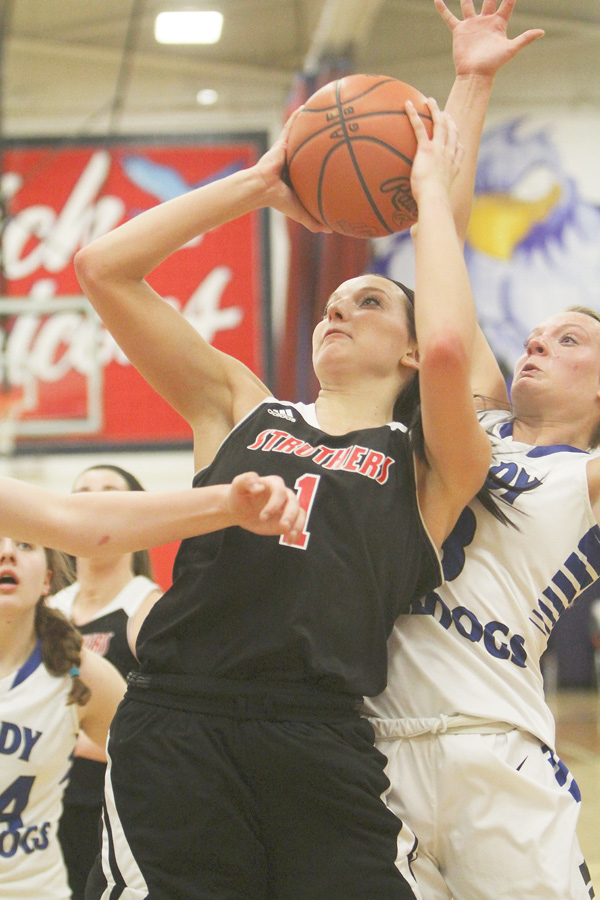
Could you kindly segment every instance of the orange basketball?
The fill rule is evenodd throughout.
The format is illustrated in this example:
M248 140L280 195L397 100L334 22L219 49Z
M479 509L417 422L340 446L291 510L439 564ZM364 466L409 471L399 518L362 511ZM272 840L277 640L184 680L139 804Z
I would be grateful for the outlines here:
M411 99L431 136L432 122L425 96L412 86L391 77L356 74L328 83L311 96L301 110L292 126L287 146L287 162L290 182L301 203L313 216L337 232L357 238L374 238L405 230L417 220L417 207L410 189L410 172L416 149L416 140L412 126L405 111L405 100Z

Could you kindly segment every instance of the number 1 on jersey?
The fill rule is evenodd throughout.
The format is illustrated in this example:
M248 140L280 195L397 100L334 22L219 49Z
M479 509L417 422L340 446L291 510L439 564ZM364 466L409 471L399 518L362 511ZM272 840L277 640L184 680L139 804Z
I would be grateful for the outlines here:
M310 533L307 529L310 515L321 476L307 473L299 477L295 483L294 488L297 492L299 504L305 512L306 516L303 530L293 541L283 535L280 537L279 542L284 545L301 549L306 549L310 537Z

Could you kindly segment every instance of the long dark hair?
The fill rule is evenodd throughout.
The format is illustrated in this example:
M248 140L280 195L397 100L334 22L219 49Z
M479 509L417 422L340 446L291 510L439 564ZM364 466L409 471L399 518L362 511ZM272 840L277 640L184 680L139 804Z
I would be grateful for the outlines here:
M393 412L394 420L403 423L408 427L413 451L417 457L427 464L421 409L418 370L412 379L396 400ZM503 524L513 524L500 507L498 498L492 494L492 487L507 488L506 482L490 471L485 483L475 495L484 508ZM400 289L408 301L405 305L407 325L410 339L417 340L415 323L414 308L415 297L414 291L402 283L387 276L381 275Z
M83 470L77 478L89 471L100 470L108 470L114 472L120 476L128 486L128 490L133 491L143 491L145 490L141 483L133 474L117 465L111 464L95 464ZM148 550L145 549L132 552L132 571L135 576L141 575L153 580L151 560Z

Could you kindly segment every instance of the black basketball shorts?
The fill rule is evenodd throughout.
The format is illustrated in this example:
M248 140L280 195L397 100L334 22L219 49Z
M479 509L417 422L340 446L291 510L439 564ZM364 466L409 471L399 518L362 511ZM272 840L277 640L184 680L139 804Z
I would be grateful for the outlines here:
M358 717L280 721L169 708L125 698L110 729L102 853L89 879L85 900L125 897L129 900L289 900L414 900L413 892L395 864L400 823L380 798L390 785L384 773L385 757L374 748L371 724Z

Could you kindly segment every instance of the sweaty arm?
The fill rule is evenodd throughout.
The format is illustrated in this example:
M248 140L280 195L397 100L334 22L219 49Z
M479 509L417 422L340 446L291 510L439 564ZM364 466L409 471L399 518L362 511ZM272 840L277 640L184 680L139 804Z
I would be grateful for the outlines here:
M436 8L452 35L452 50L456 77L445 107L456 123L464 153L460 169L451 187L450 195L458 237L464 244L471 215L479 146L494 79L499 70L523 49L545 33L541 29L529 29L512 39L508 38L507 30L516 0L504 0L496 10L496 2L485 3L478 14L471 3L462 5L465 18L459 20L441 0L434 0ZM482 330L478 327L471 360L471 382L477 408L510 408L505 380Z
M205 231L258 207L260 183L252 170L245 170L151 209L96 240L76 255L75 267L82 289L129 360L152 386L192 427L196 451L195 468L208 464L222 441L237 421L270 392L243 363L212 347L181 313L152 289L145 278L162 260L178 250L182 265L186 265L185 243Z
M304 515L296 496L278 476L259 476L254 473L245 473L236 477L231 484L209 486L173 492L143 492L121 491L76 493L64 495L8 477L0 477L0 531L11 536L14 540L26 541L64 551L76 557L100 556L130 552L237 525L262 535L289 534L291 538L302 527Z
M74 752L74 756L100 762L107 762L105 746L98 744L91 740L82 729L78 734Z
M145 279L164 259L179 251L181 264L185 265L185 245L198 236L260 208L271 207L299 221L311 230L328 230L306 212L281 176L285 160L285 148L292 117L277 141L255 165L203 186L150 209L97 239L75 255L75 267L82 289L125 354L142 375L190 425L194 433L197 468L210 462L222 440L236 423L269 392L262 382L242 363L210 346L183 316L149 286Z
M489 439L479 424L472 398L471 381L471 360L477 329L473 300L461 244L456 231L449 194L449 190L460 164L462 153L456 128L448 114L441 114L434 101L429 100L434 125L433 136L429 139L422 122L407 103L407 112L416 134L418 145L411 176L411 186L419 208L418 226L414 235L416 272L415 289L415 323L419 350L421 407L427 464L417 462L418 493L424 519L434 541L439 548L454 525L461 511L477 492L486 478L491 458Z
M90 690L91 694L90 698L85 705L77 708L80 725L91 742L101 747L105 746L110 724L118 706L125 692L126 686L125 681L118 671L109 661L82 647L80 667L80 676L82 680Z

